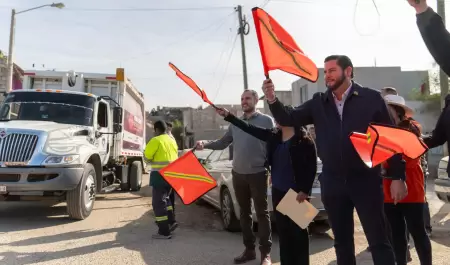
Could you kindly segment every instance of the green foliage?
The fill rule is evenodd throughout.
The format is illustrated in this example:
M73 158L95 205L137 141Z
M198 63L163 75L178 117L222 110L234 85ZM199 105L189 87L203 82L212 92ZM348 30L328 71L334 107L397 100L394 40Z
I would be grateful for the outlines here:
M183 136L184 130L182 122L178 120L174 120L173 123L172 134L174 137L180 150L182 150L184 146L183 141Z
M422 94L419 89L414 89L411 93L409 98L412 100L420 101L424 102L426 107L425 108L430 111L439 111L440 109L441 95L440 93L428 94Z

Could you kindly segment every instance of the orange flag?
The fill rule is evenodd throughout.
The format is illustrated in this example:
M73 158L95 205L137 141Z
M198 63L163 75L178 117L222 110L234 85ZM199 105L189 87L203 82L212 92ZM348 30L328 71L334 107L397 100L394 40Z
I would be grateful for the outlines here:
M208 99L208 98L205 92L200 88L198 86L191 78L186 75L181 71L173 64L169 62L169 66L175 71L177 76L182 80L190 87L201 97L203 101L209 104L215 108L217 107Z
M373 123L369 125L366 134L354 132L350 133L350 139L354 147L365 164L369 167L374 167L391 158L394 154L398 154L400 153L412 159L415 159L423 155L428 149L424 142L413 133L412 132L402 128L387 125L373 124Z
M296 75L315 83L318 79L318 69L314 62L305 55L288 32L279 25L277 21L273 18L261 8L256 7L252 9L253 17L263 63L264 71L267 78L269 77L268 71L277 69L279 70Z
M217 186L216 182L205 169L198 160L193 151L189 151L182 156L159 171L159 172L163 177L180 197L185 205L189 205L208 192Z

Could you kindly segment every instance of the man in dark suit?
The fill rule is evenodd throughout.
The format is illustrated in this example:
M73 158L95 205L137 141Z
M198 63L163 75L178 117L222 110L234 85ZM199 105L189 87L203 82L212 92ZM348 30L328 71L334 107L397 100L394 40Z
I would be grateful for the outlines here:
M380 166L369 168L364 164L350 141L349 136L350 132L358 132L365 133L371 122L387 124L393 124L385 102L377 90L363 87L353 81L353 66L351 60L345 55L333 55L326 58L324 70L325 82L328 89L325 93L315 93L313 98L293 110L285 107L276 97L274 91L274 86L271 80L264 80L263 89L271 111L276 121L283 126L302 126L313 124L316 132L316 143L318 154L322 161L323 167L320 179L323 204L328 214L332 230L335 237L335 247L338 265L352 265L356 264L353 233L354 229L353 215L355 207L371 249L374 265L395 265L394 253L389 242L383 206L383 191ZM392 198L396 201L403 199L407 193L405 178L405 166L401 155L395 155L388 162L392 171L391 176L393 180L391 187Z

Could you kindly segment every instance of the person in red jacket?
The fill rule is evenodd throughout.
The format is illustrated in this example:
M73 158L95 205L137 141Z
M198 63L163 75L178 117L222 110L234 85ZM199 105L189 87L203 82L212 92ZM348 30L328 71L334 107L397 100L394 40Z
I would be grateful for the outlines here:
M386 170L386 175L383 180L384 200L385 213L391 228L393 246L397 265L407 265L408 239L408 230L412 237L421 265L432 265L432 257L431 244L425 228L425 219L423 213L426 201L426 197L424 181L424 174L421 165L420 157L415 159L411 159L405 156L403 158L406 163L406 184L408 189L408 193L406 197L395 204L391 196L390 187L392 180L389 179L389 168L387 164L383 166ZM417 126L417 122L413 121L408 118L412 116L413 111L405 105L405 101L402 96L394 95L387 95L385 99L394 120L397 125L410 131L420 137L421 133L420 126Z

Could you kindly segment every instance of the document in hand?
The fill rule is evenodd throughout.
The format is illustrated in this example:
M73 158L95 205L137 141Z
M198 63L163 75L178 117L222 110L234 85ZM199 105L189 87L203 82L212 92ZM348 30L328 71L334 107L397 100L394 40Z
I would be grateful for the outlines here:
M306 229L316 216L319 212L312 204L307 201L300 203L296 200L297 193L291 189L290 189L277 206L276 209L281 213L288 216L292 220L303 229Z

